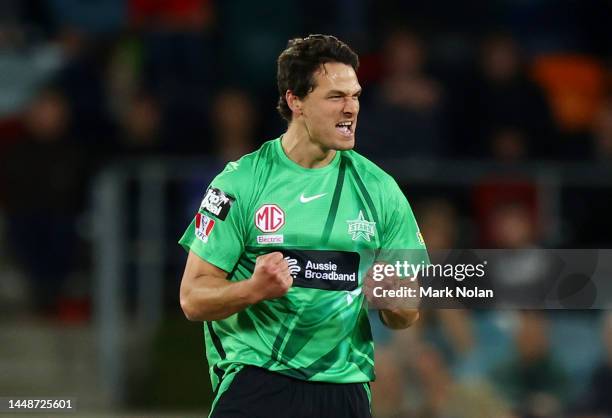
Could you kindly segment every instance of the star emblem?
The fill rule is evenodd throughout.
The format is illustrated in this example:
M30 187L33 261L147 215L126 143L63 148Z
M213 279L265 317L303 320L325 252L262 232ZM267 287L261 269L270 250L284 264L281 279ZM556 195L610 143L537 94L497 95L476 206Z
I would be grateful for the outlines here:
M370 237L375 234L375 222L371 222L365 219L362 211L360 209L357 219L353 220L347 220L348 226L348 233L352 236L352 240L356 240L360 238L370 241Z

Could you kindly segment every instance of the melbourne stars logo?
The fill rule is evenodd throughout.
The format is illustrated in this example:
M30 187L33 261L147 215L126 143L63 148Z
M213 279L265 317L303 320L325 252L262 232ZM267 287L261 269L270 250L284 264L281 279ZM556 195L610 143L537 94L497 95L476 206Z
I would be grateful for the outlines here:
M370 241L370 237L375 234L375 222L370 222L365 219L362 211L360 209L357 219L353 220L347 220L348 226L348 233L352 236L352 240L356 240L360 238Z

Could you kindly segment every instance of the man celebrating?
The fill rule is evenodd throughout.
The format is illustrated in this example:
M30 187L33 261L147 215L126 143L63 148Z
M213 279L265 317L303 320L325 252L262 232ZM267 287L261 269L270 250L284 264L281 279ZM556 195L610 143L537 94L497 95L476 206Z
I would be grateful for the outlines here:
M383 249L425 249L409 205L393 178L353 150L361 89L356 75L358 56L345 44L333 36L315 35L292 40L278 58L279 113L289 122L287 132L279 138L265 143L259 150L228 164L207 189L199 211L179 242L189 253L180 289L181 306L188 320L203 321L207 354L215 396L210 417L371 417L369 382L374 379L373 345L363 284L374 254ZM406 328L418 319L418 310L397 308L380 311L383 323L393 329Z

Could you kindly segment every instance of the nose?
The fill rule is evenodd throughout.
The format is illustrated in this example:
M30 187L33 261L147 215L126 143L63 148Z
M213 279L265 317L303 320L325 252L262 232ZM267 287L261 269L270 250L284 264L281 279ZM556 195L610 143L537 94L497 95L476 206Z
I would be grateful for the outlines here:
M344 99L346 100L344 105L343 112L346 116L351 116L357 114L359 110L359 101L357 97L348 97Z

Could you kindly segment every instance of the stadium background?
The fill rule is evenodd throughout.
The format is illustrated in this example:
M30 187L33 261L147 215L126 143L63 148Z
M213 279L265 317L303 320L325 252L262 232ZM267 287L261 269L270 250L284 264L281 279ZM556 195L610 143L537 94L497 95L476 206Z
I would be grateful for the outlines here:
M276 113L275 60L289 38L310 33L331 33L348 42L360 55L363 94L356 148L395 175L411 202L429 248L610 248L612 183L612 4L608 1L541 0L462 2L435 0L419 2L348 0L325 1L87 0L3 0L0 13L0 396L78 397L79 417L87 413L202 415L211 401L200 326L183 319L177 300L184 255L175 243L195 210L209 180L224 164L283 132L284 124ZM375 322L378 380L373 387L376 417L573 417L612 414L612 318L605 311L439 311L424 312L418 327L392 335Z

